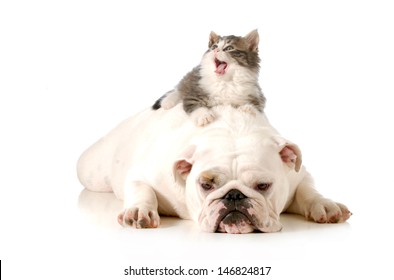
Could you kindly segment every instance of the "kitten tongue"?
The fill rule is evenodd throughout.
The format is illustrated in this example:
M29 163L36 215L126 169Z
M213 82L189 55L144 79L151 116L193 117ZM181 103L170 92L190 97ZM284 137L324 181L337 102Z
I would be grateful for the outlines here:
M221 75L225 74L225 71L227 67L227 63L223 62L222 62L218 65L217 66L215 72L216 73Z
M214 61L216 68L215 73L219 74L220 75L224 75L227 67L227 63L223 61L221 61L215 57L215 61Z

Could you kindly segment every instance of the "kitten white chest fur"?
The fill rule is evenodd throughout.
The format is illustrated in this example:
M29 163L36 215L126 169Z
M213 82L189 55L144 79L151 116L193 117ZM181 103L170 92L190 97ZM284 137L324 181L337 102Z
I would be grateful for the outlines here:
M202 77L200 81L200 85L209 95L214 104L214 105L229 104L237 106L241 106L246 103L248 103L251 95L256 96L259 94L259 90L256 86L256 75L254 72L236 65L231 65L227 71L226 75L222 76L215 74L210 64L205 68L203 64L201 70Z

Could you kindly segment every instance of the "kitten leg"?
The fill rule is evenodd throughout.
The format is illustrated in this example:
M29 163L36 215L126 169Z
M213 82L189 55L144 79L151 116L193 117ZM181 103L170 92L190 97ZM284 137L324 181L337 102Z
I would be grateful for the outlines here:
M170 91L162 100L161 103L161 107L165 110L171 109L173 107L177 104L181 102L181 96L179 91L175 89L175 90Z
M256 116L258 113L259 112L254 105L250 104L245 104L238 107L239 110L250 114L254 116Z
M192 112L190 115L194 123L198 126L204 126L212 122L215 118L213 111L208 108L204 107L200 107Z

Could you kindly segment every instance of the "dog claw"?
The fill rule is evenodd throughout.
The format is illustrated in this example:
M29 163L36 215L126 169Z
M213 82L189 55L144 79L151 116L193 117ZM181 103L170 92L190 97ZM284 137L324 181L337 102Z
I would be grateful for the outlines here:
M118 216L118 222L123 226L130 226L138 229L145 228L155 228L159 226L160 219L158 213L155 211L140 208L134 207L135 208L130 208L125 210L121 213Z

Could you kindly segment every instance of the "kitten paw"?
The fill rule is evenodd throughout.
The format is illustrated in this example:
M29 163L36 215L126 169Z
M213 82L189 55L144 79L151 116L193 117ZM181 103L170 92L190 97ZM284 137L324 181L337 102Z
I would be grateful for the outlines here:
M258 113L258 111L254 105L248 104L244 104L246 105L239 106L238 109L242 111L250 114L254 116L256 116Z
M170 99L172 98L164 98L161 103L161 107L165 110L168 110L174 107L177 103L178 102L173 102L175 101Z
M157 212L147 209L136 207L125 209L125 210L118 215L118 222L123 226L130 226L138 229L145 228L157 228L160 223L160 218Z
M204 126L214 121L215 117L214 113L210 110L209 109L204 107L205 108L200 108L194 111L191 116L195 124L200 127Z
M350 218L352 214L345 205L331 201L331 200L322 198L318 200L311 205L310 214L309 212L308 218L318 223L340 223L345 221Z
M172 91L167 92L165 96L161 101L161 106L164 110L168 110L172 108L176 105L181 101L180 93L176 90L172 90Z

